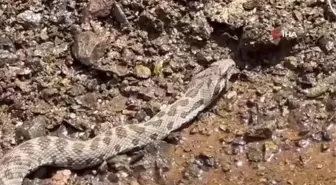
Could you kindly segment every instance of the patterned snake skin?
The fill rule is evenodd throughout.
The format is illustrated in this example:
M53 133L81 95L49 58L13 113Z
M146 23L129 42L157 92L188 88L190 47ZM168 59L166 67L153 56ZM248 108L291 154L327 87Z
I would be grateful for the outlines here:
M232 74L235 65L234 61L230 59L216 61L210 67L194 76L187 91L181 98L158 113L153 118L146 122L115 127L110 130L87 141L71 140L64 138L49 136L35 138L24 142L5 155L0 160L0 185L21 185L26 176L41 166L50 166L63 167L73 169L83 169L97 165L119 153L138 147L144 146L152 141L165 138L169 133L177 129L194 118L216 98L222 90L228 87L228 80Z

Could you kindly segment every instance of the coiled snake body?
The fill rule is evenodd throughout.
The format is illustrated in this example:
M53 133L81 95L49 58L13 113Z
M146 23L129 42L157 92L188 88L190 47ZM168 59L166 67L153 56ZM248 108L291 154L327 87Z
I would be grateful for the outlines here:
M83 169L97 165L121 152L146 145L152 141L165 138L169 133L181 127L181 125L190 121L194 118L211 103L218 94L225 88L227 88L227 83L232 73L232 69L236 64L230 59L214 62L210 67L194 76L187 91L181 98L158 113L148 121L138 124L122 125L111 129L87 141L71 140L64 138L49 136L35 138L22 143L9 152L0 159L0 185L21 185L26 176L41 166L49 166L64 167L72 169Z

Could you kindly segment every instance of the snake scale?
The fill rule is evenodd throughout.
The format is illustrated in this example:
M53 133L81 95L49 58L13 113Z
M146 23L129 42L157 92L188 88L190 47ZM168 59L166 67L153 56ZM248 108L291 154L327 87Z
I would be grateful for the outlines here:
M228 87L228 81L232 74L235 67L234 61L230 59L225 59L213 63L206 69L195 75L190 82L186 92L176 101L159 112L148 121L142 123L125 125L115 127L89 140L83 141L51 136L46 136L34 138L22 143L6 154L0 160L0 185L21 185L26 176L41 166L51 166L68 168L73 169L82 169L95 166L100 164L104 161L122 152L146 145L156 140L165 138L168 134L177 129L194 118L211 103L222 91Z

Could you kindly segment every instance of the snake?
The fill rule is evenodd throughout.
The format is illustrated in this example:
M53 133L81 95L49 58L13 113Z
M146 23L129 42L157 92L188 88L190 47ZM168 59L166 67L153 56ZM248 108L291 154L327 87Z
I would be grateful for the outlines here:
M189 123L211 104L224 90L228 90L230 79L236 68L235 62L231 59L223 59L212 63L205 69L201 71L192 77L184 93L173 103L165 107L148 120L137 124L127 124L113 127L90 139L86 140L82 140L70 139L65 137L49 136L44 136L33 138L23 142L4 155L0 160L0 185L22 185L23 181L27 176L42 166L58 167L79 170L96 166L124 152L132 150L138 147L143 147L157 140L164 139L172 132L180 128L183 124Z

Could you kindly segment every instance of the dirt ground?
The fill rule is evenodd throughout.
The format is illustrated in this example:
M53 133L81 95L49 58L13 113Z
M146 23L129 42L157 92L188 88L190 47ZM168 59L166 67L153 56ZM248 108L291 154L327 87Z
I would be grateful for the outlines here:
M232 58L236 63L239 72L231 77L231 88L187 127L171 134L163 141L158 141L142 149L120 155L95 168L78 171L48 167L42 167L25 179L24 184L75 185L103 185L107 184L154 185L226 185L235 184L260 185L328 185L336 183L336 48L336 17L329 6L336 8L336 2L323 0L211 0L198 1L176 0L161 1L155 0L136 0L132 1L92 0L85 1L65 0L42 1L34 0L1 0L0 8L0 157L20 143L39 136L50 135L86 140L116 125L135 124L147 120L158 112L162 106L172 103L186 90L186 86L194 74L220 59Z

